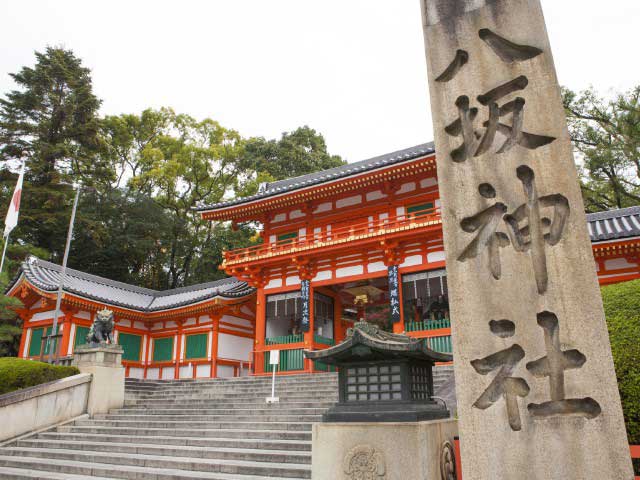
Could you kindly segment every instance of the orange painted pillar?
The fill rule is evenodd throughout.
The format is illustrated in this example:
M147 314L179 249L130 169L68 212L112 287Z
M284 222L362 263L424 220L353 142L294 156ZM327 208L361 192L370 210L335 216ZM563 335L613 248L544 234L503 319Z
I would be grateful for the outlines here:
M315 320L314 322L314 290L310 282L309 287L309 331L304 333L304 348L306 349L313 350L314 348ZM310 360L304 357L304 370L310 372L310 373L314 371L314 363Z
M212 335L211 358L212 358L211 371L211 378L216 378L217 376L218 345L219 343L219 329L220 315L218 315L214 318L212 318L213 322Z
M256 322L254 348L254 371L255 374L259 374L264 373L264 351L266 331L266 296L263 287L258 287L256 301Z
M182 342L183 338L182 327L182 322L178 320L178 327L176 341L177 342L176 349L175 367L174 372L174 378L179 380L180 376L180 361L182 350Z
M151 344L151 332L149 332L146 336L146 345L144 358L142 359L144 363L144 369L143 378L147 379L147 371L150 361L151 356L150 352Z
M69 344L71 340L71 331L73 315L71 311L64 311L64 318L62 324L64 325L61 343L59 347L59 356L62 357L67 356Z
M26 350L28 347L26 344L27 335L28 329L27 325L31 318L32 318L32 314L27 313L25 314L21 314L20 317L23 322L22 332L19 349L18 353L18 357L20 358L25 356Z

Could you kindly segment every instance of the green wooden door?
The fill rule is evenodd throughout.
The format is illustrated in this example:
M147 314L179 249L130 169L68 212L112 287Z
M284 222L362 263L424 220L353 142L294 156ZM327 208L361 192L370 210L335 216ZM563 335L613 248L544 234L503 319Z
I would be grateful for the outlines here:
M174 337L165 337L163 338L158 338L154 339L153 358L153 362L164 362L173 360L173 347Z
M122 358L123 360L136 361L140 361L142 340L142 336L138 335L119 332L118 335L118 344L122 346L124 351Z
M89 327L81 326L76 326L75 336L74 341L74 347L78 347L77 346L86 344L86 338L89 332Z
M194 334L186 336L186 346L185 359L198 359L207 357L207 348L208 334L205 333L201 334Z
M45 328L41 327L32 330L31 339L30 341L28 354L32 357L34 356L38 356L41 354L42 342L43 335L48 335L51 333L52 327L47 327L45 332ZM49 349L45 344L45 355L49 353Z

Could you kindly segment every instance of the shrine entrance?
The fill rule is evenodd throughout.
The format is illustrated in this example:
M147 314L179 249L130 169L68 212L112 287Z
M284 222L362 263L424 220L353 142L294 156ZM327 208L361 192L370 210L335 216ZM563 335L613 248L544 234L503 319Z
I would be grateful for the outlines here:
M362 280L331 285L325 288L330 289L339 300L339 320L349 327L356 322L363 321L377 325L382 331L393 332L390 313L390 298L388 281L386 277L378 277Z

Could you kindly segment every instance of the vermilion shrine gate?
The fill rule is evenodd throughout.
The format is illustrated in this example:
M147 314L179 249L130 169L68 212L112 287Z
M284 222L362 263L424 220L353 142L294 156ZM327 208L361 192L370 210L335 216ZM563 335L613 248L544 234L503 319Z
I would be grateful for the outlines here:
M213 221L258 222L261 226L262 244L226 252L223 269L234 278L162 292L137 287L72 270L67 270L58 350L61 358L72 354L74 346L82 343L96 311L109 307L116 313L116 339L123 347L127 377L168 379L264 374L270 350L280 349L280 374L321 371L328 367L303 359L303 349L323 349L342 340L348 327L361 317L387 330L427 339L431 349L451 353L451 330L445 259L439 210L440 205L433 144L426 144L316 173L264 185L256 195L200 208L203 218ZM601 285L640 278L640 206L588 215L588 226ZM26 307L18 312L25 323L19 355L24 358L40 358L44 352L42 338L51 328L60 268L37 258L24 262L20 273L10 286L8 293L21 299Z

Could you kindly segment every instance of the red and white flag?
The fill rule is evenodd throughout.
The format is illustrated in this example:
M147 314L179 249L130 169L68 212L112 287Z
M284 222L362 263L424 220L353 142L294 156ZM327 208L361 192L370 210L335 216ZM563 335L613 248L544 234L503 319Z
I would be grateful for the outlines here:
M5 221L4 235L5 239L17 225L18 221L19 212L25 169L25 162L23 162L20 173L9 208L7 214Z

